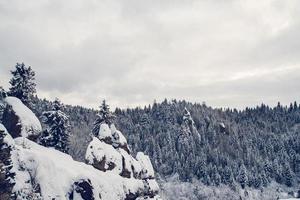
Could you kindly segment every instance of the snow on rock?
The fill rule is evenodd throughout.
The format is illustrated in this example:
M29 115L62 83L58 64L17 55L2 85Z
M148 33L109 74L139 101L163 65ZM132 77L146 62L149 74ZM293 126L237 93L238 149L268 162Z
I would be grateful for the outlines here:
M141 176L142 169L140 163L135 159L126 151L120 148L116 149L113 146L99 140L95 136L88 146L85 159L86 159L87 163L93 165L95 168L105 172L108 170L114 172L114 173L128 178L133 177L137 178Z
M142 152L138 152L136 158L140 164L142 168L142 177L143 179L150 178L154 178L154 170L149 157Z
M128 178L132 177L136 178L140 178L141 177L141 173L142 169L140 163L135 159L126 151L122 149L119 149L119 151L122 156L122 169L121 176L123 176Z
M4 143L8 146L14 146L14 141L10 134L9 135L6 129L3 124L0 123L0 132L3 132L5 136L3 140Z
M97 169L103 172L110 172L120 176L127 179L138 180L143 182L143 188L140 192L144 194L148 194L148 196L153 197L158 193L159 189L158 185L154 177L154 172L153 167L149 158L140 151L135 159L131 154L127 145L127 141L123 134L119 131L116 128L112 123L109 127L106 123L101 124L98 138L95 136L88 146L86 153L86 159L87 163L91 165ZM129 199L134 199L138 198L138 193L134 192L130 192L126 198Z
M87 163L92 165L96 168L102 171L111 170L115 172L116 174L120 174L122 170L121 168L122 166L122 157L119 152L117 152L114 148L114 147L99 140L98 138L94 137L93 139L88 146L85 159L86 159Z
M19 199L34 199L33 197L47 200L50 199L69 200L73 199L80 200L80 199L111 200L127 199L127 200L140 198L141 199L160 199L157 195L159 189L154 185L158 183L154 183L152 179L145 183L144 180L132 178L125 178L110 171L105 172L98 170L91 166L83 163L75 161L68 155L51 148L47 148L39 145L23 137L24 138L16 138L12 153L13 169L16 173L15 184L13 191L18 195ZM97 142L93 140L94 143L104 145L98 140ZM145 190L145 184L151 189Z
M100 140L107 140L107 139L111 140L112 135L111 130L108 125L109 124L104 123L103 122L100 126L98 137Z
M102 123L100 126L98 137L101 141L103 141L108 144L110 144L115 148L121 148L130 153L130 151L128 147L127 141L123 134L118 130L116 128L114 124L109 125L105 123Z
M41 124L38 119L31 110L22 103L18 98L14 97L7 97L3 100L5 101L7 105L4 111L3 116L3 124L14 139L15 138L20 136L24 137L27 137L31 139L36 139L39 135L42 130Z

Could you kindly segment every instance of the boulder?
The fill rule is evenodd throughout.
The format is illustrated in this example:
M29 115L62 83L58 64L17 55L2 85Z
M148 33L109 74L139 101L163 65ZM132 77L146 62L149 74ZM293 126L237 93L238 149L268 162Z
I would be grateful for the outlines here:
M107 172L109 171L120 176L121 177L130 180L141 181L143 186L136 190L130 190L126 195L125 200L131 200L146 197L151 199L157 197L159 189L158 185L155 179L153 167L150 160L148 156L141 152L138 152L136 158L133 157L130 152L127 143L127 141L123 134L119 131L116 128L113 124L109 125L103 123L101 124L99 133L98 137L94 137L88 146L86 153L86 159L87 163L91 165L95 168L103 172Z
M69 200L73 200L78 199L81 197L81 199L86 200L94 200L93 187L91 182L88 178L87 180L80 180L75 182L72 186L71 191L69 195Z
M42 130L41 123L31 110L21 102L22 101L15 97L5 97L4 101L6 105L4 110L3 115L2 121L7 130L11 135L13 138L20 137L25 137L32 140L36 140L41 132Z

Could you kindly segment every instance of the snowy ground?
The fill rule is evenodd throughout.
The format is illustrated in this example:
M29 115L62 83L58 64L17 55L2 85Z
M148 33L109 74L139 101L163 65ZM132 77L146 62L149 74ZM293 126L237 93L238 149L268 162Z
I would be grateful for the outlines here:
M131 178L124 178L111 172L103 172L81 162L74 161L70 156L53 149L41 146L25 138L19 138L14 139L8 138L9 142L14 145L14 149L12 153L12 158L14 166L13 170L16 172L16 184L13 190L22 196L31 195L34 191L34 186L39 186L43 199L68 199L68 195L72 191L74 182L82 180L90 180L93 187L93 192L96 199L124 199L129 192L139 191L139 189L144 187L143 181Z

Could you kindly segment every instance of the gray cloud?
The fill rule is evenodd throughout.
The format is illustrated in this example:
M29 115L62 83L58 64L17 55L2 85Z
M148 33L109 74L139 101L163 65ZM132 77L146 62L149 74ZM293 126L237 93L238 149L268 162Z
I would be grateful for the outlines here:
M0 83L7 88L11 70L16 62L24 62L35 69L38 88L38 95L52 99L57 96L67 103L95 107L102 98L107 98L111 105L123 107L150 104L154 99L177 98L200 102L205 101L211 106L234 107L241 108L258 104L262 102L274 105L278 101L285 103L299 99L300 53L300 43L298 37L300 33L300 2L296 0L285 1L275 0L266 0L255 2L250 0L242 1L235 0L227 1L192 1L141 1L137 0L123 1L118 0L88 1L81 0L65 1L29 0L25 2L20 0L0 0Z

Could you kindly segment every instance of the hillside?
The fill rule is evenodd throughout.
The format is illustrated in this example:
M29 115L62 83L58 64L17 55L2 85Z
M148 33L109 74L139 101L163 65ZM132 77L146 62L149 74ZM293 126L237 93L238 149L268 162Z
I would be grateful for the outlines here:
M203 104L194 104L184 101L165 101L161 103L155 103L144 108L126 109L116 109L115 113L116 117L115 121L116 127L124 132L129 144L134 152L143 151L149 155L155 170L160 176L165 177L178 173L181 181L187 181L197 178L207 185L215 185L224 184L234 187L235 184L258 188L265 187L273 181L289 186L294 186L298 184L300 172L300 109L296 102L287 107L281 105L271 108L263 104L254 108L247 108L241 111L228 109L214 109ZM91 139L90 134L96 111L78 106L67 106L65 111L70 117L72 128L71 153L78 161L83 159L83 151ZM42 109L50 105L48 101L41 101L36 99L36 112L38 116ZM241 177L241 172L245 173L245 177Z
M1 99L0 103L4 109L2 120L3 125L0 122L0 146L1 150L0 159L0 200L46 200L50 199L55 200L108 200L112 199L121 200L148 199L161 199L158 195L159 187L155 179L154 171L152 165L148 156L140 152L134 157L128 148L126 139L121 132L117 130L113 124L101 123L98 132L98 136L93 138L86 149L85 162L79 162L74 160L71 156L64 152L60 142L55 146L46 146L52 143L43 143L44 131L41 136L42 129L41 124L32 111L17 98L9 96ZM50 111L55 115L57 111Z

